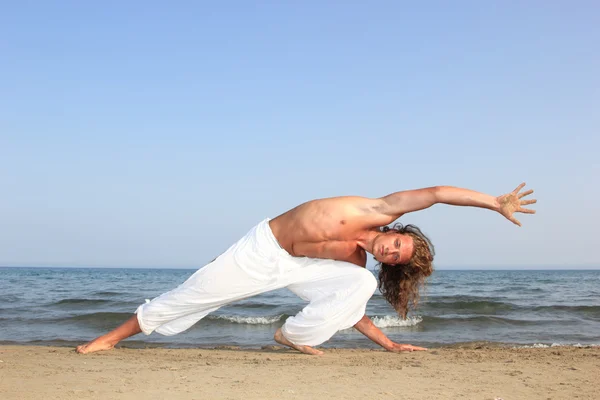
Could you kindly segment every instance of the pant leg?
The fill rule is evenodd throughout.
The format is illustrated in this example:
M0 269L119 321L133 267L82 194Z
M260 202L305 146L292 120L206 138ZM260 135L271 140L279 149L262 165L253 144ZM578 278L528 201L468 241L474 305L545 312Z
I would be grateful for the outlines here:
M212 262L195 273L177 288L154 299L150 302L142 305L136 310L138 321L142 332L148 335L154 331L164 335L174 335L188 329L202 318L224 305L285 286L282 282L278 259L262 249L269 247L261 242L263 236L255 234L256 228Z
M332 260L315 260L315 263L294 272L293 282L286 287L300 297L311 302L296 316L288 318L282 328L282 332L287 339L296 344L313 346L318 345L330 339L337 331L348 328L356 324L364 315L367 303L373 294L377 286L377 281L370 271L350 263Z

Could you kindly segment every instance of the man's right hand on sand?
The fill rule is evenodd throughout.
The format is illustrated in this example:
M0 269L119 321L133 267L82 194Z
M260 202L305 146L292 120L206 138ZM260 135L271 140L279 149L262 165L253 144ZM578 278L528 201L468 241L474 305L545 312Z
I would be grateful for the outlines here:
M408 344L404 344L394 343L388 348L385 349L392 352L398 352L396 353L402 352L423 351L427 351L428 349L426 348L415 346Z

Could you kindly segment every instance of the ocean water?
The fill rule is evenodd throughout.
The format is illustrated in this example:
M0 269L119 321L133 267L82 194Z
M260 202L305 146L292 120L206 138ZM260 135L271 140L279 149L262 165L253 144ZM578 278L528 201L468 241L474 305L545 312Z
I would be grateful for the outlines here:
M434 347L470 342L487 342L517 346L568 345L600 345L600 270L540 271L490 271L453 271L443 270L434 272L422 294L420 305L406 320L400 319L377 291L370 301L366 313L395 342ZM87 341L117 326L128 318L144 300L153 298L181 284L194 270L164 269L25 268L0 268L0 343L40 344L69 346ZM273 344L272 335L288 316L295 315L306 303L285 289L256 296L224 307L202 320L187 331L175 336L165 337L155 333L149 336L141 334L122 342L125 347L212 347L226 345L254 348ZM374 344L352 328L337 333L324 347L376 348Z

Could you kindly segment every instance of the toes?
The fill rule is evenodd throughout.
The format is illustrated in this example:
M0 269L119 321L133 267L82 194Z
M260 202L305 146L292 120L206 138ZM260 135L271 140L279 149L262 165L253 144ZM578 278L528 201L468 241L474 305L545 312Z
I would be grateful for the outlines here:
M313 348L309 346L298 346L297 349L303 353L311 355L322 355L325 353L324 352Z
M313 350L314 354L317 355L323 355L324 353L325 352L315 349L310 349Z
M309 346L296 345L289 341L283 334L280 329L274 334L274 340L279 343L299 351L302 353L310 355L320 355L325 354L321 351L313 348Z

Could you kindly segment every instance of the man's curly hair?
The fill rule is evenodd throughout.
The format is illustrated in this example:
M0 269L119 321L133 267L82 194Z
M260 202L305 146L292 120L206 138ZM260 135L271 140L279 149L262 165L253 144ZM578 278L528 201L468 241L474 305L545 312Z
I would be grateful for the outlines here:
M379 263L379 289L386 300L392 305L399 315L406 319L409 309L414 309L417 305L419 298L419 290L424 283L426 278L432 274L433 270L433 260L435 253L434 247L430 240L423 234L419 228L413 225L408 225L404 226L398 223L391 227L386 226L381 228L381 233L387 233L392 231L412 237L414 244L413 254L408 262L403 264L391 264Z

